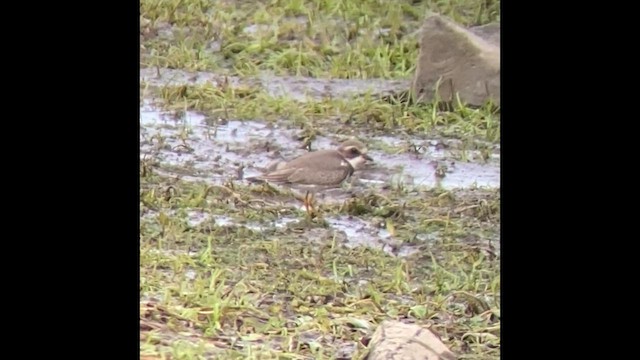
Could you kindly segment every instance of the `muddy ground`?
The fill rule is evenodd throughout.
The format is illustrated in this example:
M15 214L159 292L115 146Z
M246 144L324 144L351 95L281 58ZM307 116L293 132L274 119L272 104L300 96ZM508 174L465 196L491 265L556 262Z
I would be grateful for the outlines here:
M286 119L280 122L244 121L212 118L190 111L179 113L165 112L154 106L152 100L145 100L141 109L141 123L140 136L142 160L154 158L154 169L158 174L214 185L220 185L230 182L249 186L244 177L259 175L272 161L290 159L311 150L332 148L337 146L342 139L336 136L317 136L310 142L304 141L300 129L287 124ZM320 194L321 203L339 204L360 193L374 191L382 194L391 189L437 189L454 191L458 194L477 193L499 189L500 174L499 167L499 145L492 145L493 151L488 159L483 159L478 151L462 149L462 142L453 139L403 138L391 136L380 136L369 138L366 134L358 138L366 140L374 161L356 173L348 183L349 189L333 189ZM347 242L364 245L384 244L387 233L358 218L338 216L326 219L331 228L345 233ZM300 202L293 199L282 204L303 209ZM499 250L497 237L487 239ZM231 221L224 217L210 219L222 223ZM282 224L292 220L285 217L277 220ZM406 197L416 196L412 191L407 191ZM200 217L198 221L206 221L207 217Z
M460 359L500 359L500 114L490 107L441 112L434 107L405 104L394 96L408 89L418 53L419 30L425 10L438 8L467 26L499 21L499 2L480 3L469 0L387 2L339 0L308 1L148 0L141 1L140 55L140 353L142 359L362 359L369 338L380 322L390 319L429 326ZM357 171L345 186L317 194L315 215L307 214L298 195L283 187L250 184L244 179L257 174L274 160L286 160L309 151L331 148L353 135L366 143L374 162Z
M248 349L262 349L258 358L296 354L297 358L316 358L318 352L329 357L347 359L362 353L376 318L389 318L389 308L422 309L419 299L443 286L433 273L434 263L456 264L461 274L450 268L441 271L456 273L450 281L457 284L480 276L480 283L458 284L461 289L496 286L494 274L499 273L499 215L500 147L489 143L490 157L470 147L468 141L420 136L368 135L366 129L352 130L366 143L375 162L356 172L347 185L318 195L319 215L310 220L300 200L284 188L248 184L243 178L257 174L273 160L288 159L310 150L332 148L345 138L326 128L309 142L301 128L285 120L274 121L222 119L193 111L166 111L160 99L150 96L141 102L140 135L143 180L141 198L142 269L141 326L142 354L190 359L192 351L206 358L246 358ZM198 294L198 283L211 281L212 272L221 271L228 277L219 290L253 304L250 308L231 304L214 322L210 317L215 310L215 300L197 295L199 305L189 310L182 304L170 312L167 297L182 298ZM481 353L495 353L495 337L487 340L460 330L451 314L433 309L430 316L435 328L450 335L444 342L455 351L485 347ZM487 304L474 311L474 303L494 303L494 295L467 295L474 301L452 295L442 297L440 306L466 309L464 317L494 325L496 312ZM359 303L346 294L365 293L372 283L387 289L400 272L406 279L402 290L389 292L379 304L365 306L347 311L348 317L338 315ZM331 309L330 322L344 333L331 335L317 328L317 307ZM275 288L243 283L248 277L271 283ZM282 283L291 276L304 278L295 285ZM275 312L284 323L272 324ZM360 330L351 322L366 321ZM305 320L316 325L304 327ZM476 336L471 347L466 343Z

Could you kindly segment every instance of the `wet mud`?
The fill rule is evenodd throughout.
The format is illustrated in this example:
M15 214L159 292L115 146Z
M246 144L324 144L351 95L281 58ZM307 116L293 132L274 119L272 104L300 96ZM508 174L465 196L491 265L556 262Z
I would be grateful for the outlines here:
M144 100L140 114L140 154L142 162L153 158L153 168L158 174L215 185L220 185L230 181L248 184L244 179L258 174L275 161L290 159L308 150L300 140L299 129L282 122L240 121L209 118L199 113L187 111L179 114L163 111L149 100ZM325 191L317 197L323 204L340 203L367 189L438 189L459 190L482 188L495 189L500 187L499 146L494 145L488 158L480 156L480 151L465 148L461 141L450 139L411 139L388 136L364 138L374 161L356 172L346 187ZM405 256L421 249L417 244L395 244L387 230L360 218L352 216L330 216L325 219L328 228L308 230L307 239L320 239L333 238L348 246L363 246L378 247L395 256ZM188 216L192 227L207 222L220 226L242 226L257 232L273 231L286 226L295 226L298 219L280 216L276 221L242 222L223 215L194 211ZM311 145L312 150L336 147L344 139L317 136ZM437 240L437 234L418 234L417 241L423 244ZM285 205L304 209L300 201L292 199Z
M186 72L181 70L144 68L140 70L140 82L146 86L158 88L165 86L200 85L210 84L217 87L226 82L233 87L254 86L262 88L272 97L286 97L302 102L308 99L320 99L328 97L340 98L374 93L378 95L390 95L406 91L410 85L410 80L394 80L372 79L367 80L351 79L322 79L288 76L277 76L264 73L250 79L242 78L235 76L227 76L206 72Z

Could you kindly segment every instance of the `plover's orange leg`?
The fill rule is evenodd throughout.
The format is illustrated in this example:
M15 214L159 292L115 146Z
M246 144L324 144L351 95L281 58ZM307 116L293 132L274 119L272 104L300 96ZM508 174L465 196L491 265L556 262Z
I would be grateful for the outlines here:
M308 190L305 194L305 196L303 198L303 203L305 207L305 209L308 215L310 215L310 207L308 201Z
M313 213L314 212L315 214L315 210L316 210L314 205L315 201L315 194L312 192L308 192L308 202L310 207Z
M306 191L304 198L304 202L306 211L309 216L312 216L315 211L315 209L313 203L313 195L310 191Z

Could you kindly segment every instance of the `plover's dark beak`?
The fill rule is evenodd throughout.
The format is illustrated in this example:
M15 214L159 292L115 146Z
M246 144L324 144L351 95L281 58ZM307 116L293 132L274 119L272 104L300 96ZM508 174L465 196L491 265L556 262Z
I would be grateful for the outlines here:
M366 154L362 154L362 157L367 160L370 161L372 161L373 163L374 159L370 157L370 156Z

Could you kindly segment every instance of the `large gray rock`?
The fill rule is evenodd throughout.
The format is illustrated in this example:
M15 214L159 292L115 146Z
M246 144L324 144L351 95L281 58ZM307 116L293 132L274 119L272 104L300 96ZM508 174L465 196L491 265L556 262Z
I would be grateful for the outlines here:
M452 101L456 104L456 91L461 101L469 105L480 106L490 99L496 104L500 105L500 25L496 23L473 28L467 29L438 14L429 14L423 26L417 67L413 82L412 90L418 101L434 101L437 87L439 101L447 102Z

